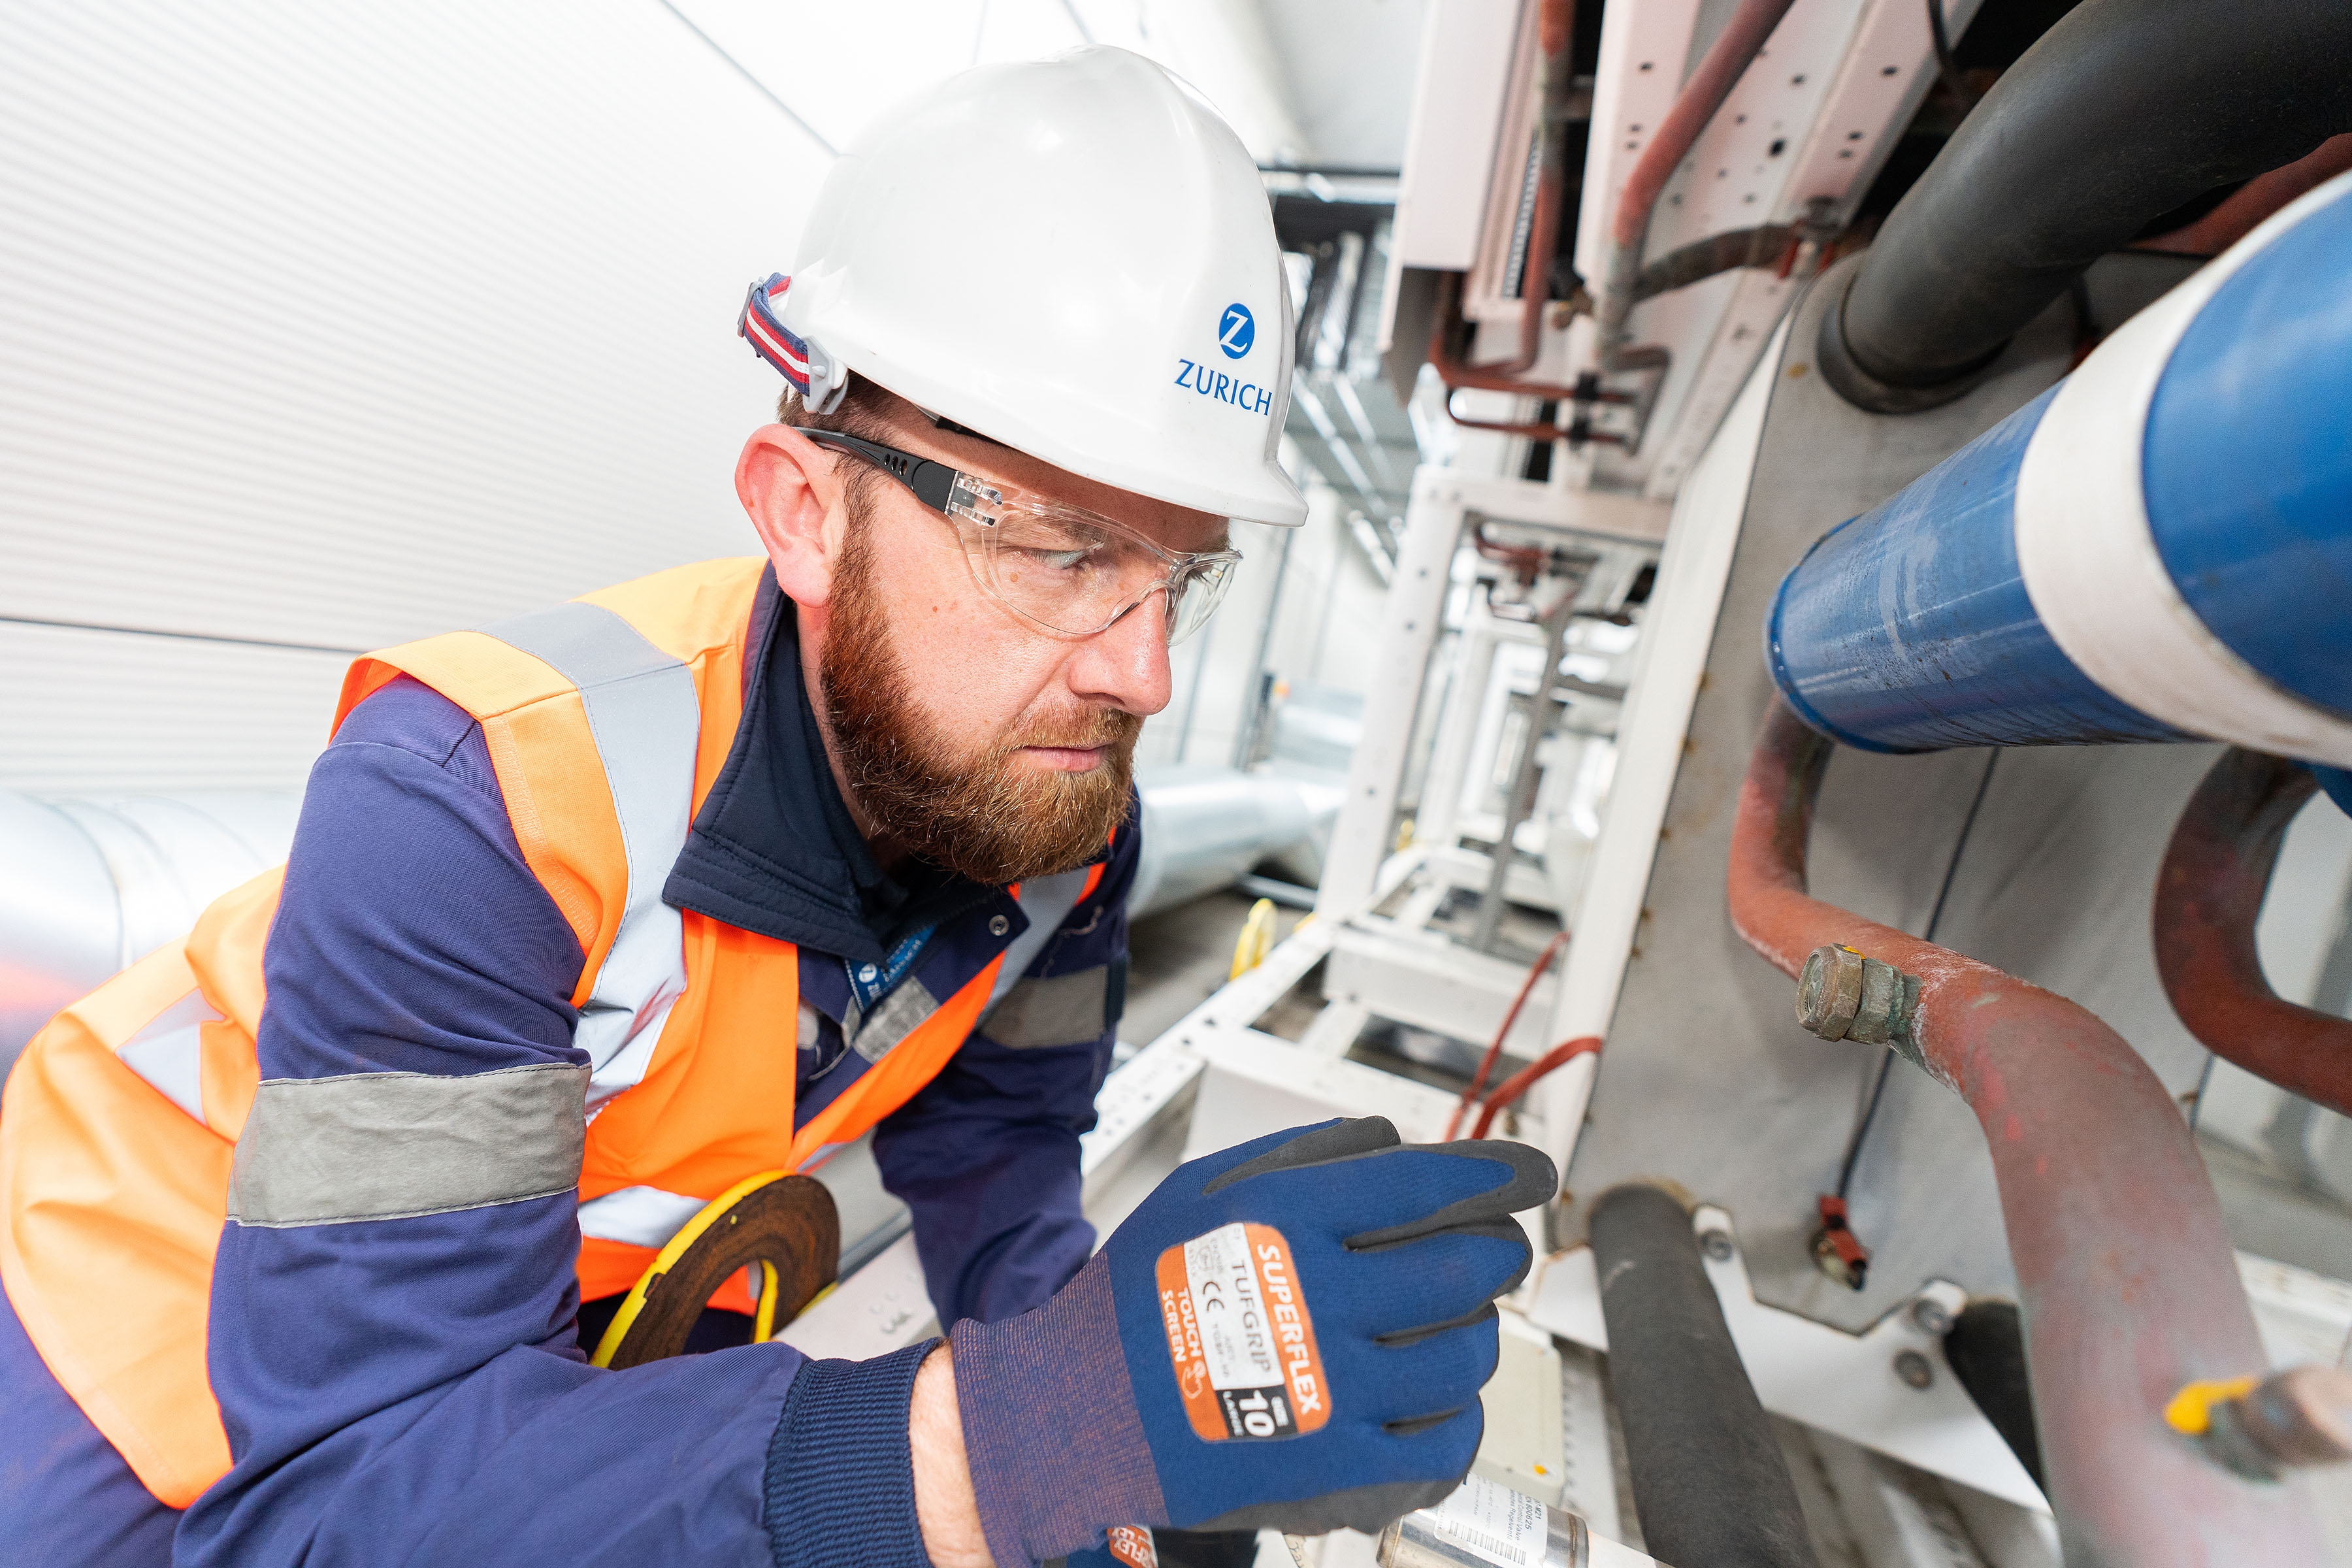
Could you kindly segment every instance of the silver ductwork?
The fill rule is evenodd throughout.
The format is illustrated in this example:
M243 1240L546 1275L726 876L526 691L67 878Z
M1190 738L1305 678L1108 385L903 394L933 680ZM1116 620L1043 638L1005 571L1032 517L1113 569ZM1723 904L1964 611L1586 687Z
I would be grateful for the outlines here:
M0 790L0 1071L54 1014L132 963L183 934L213 900L287 858L300 800L292 792L219 791L44 800Z
M1264 773L1246 773L1220 765L1174 764L1137 770L1143 816L1141 858L1129 905L1131 919L1153 913L1234 883L1263 861L1276 860L1291 879L1310 885L1319 879L1321 858L1344 793L1337 784Z
M223 791L44 799L0 790L0 1073L51 1016L116 973L185 932L213 900L287 858L301 800L296 792ZM1142 861L1129 908L1134 916L1166 909L1230 884L1270 858L1298 880L1314 881L1341 794L1333 785L1237 772L1224 766L1180 766L1139 770L1144 820Z

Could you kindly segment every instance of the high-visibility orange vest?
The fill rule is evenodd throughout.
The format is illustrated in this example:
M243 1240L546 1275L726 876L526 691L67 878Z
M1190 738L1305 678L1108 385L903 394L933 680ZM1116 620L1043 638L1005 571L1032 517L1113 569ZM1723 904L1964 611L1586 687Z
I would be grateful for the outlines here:
M778 1046L798 1015L797 948L661 902L661 888L738 731L746 637L762 559L684 566L483 630L451 633L360 658L348 673L335 721L404 672L436 690L479 721L524 858L570 923L587 957L571 1000L581 1013L573 1041L591 1055L584 1152L578 1185L584 1237L577 1268L583 1300L626 1290L684 1218L749 1173L805 1165L901 1105L946 1065L988 1004L1001 956L914 1027L796 1134L792 1127L796 1052ZM262 953L284 876L280 867L218 899L185 938L143 959L56 1017L26 1047L0 1096L0 1282L48 1369L162 1502L184 1508L226 1470L231 1459L205 1362L210 1274L227 1209L234 1147L259 1090L256 1037L265 1005ZM751 1310L740 1278L713 1304Z

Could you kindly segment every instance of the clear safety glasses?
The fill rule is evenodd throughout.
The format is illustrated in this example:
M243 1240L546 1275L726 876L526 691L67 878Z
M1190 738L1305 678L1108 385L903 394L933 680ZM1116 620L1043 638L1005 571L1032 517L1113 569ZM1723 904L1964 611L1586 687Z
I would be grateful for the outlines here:
M1092 511L1034 496L1012 484L974 476L911 453L832 431L794 426L813 442L870 461L903 483L922 503L943 515L956 528L975 585L1023 620L1053 635L1087 638L1106 630L1156 594L1164 595L1167 642L1179 643L1206 623L1230 586L1239 552L1181 552L1166 550L1129 526Z

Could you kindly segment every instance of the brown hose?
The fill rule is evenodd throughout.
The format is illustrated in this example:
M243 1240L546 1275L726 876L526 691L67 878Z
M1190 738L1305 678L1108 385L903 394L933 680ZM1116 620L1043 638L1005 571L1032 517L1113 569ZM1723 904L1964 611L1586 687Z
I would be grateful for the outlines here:
M2207 773L2182 813L2159 871L2154 908L2155 951L2159 974L2174 1010L2192 1033L2218 1056L2268 1081L2341 1113L2352 1114L2352 1022L2285 1001L2275 994L2263 973L2253 931L2288 826L2318 786L2309 770L2284 759L2233 747Z

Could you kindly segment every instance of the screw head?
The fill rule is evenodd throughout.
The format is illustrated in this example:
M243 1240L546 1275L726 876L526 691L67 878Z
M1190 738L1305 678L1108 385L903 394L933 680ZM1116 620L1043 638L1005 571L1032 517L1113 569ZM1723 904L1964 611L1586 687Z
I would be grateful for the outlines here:
M988 923L988 928L992 935L1003 937L1009 930L1009 921L1004 915L992 916Z
M1942 1301L1933 1297L1921 1297L1913 1302L1910 1311L1912 1322L1921 1332L1939 1338L1949 1332L1953 1325L1952 1315Z
M1925 1390L1932 1385L1934 1379L1933 1364L1922 1352L1906 1348L1893 1358L1892 1367L1897 1378L1906 1385L1916 1390Z
M1698 1237L1701 1252L1710 1260L1723 1262L1730 1260L1736 1255L1736 1246L1730 1235L1722 1229L1709 1229Z

